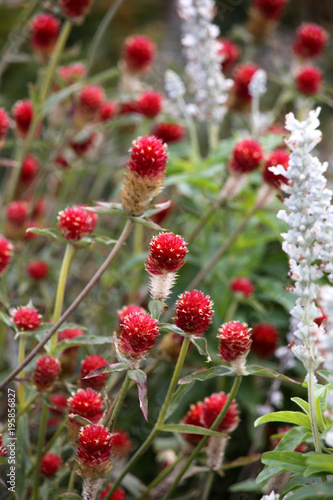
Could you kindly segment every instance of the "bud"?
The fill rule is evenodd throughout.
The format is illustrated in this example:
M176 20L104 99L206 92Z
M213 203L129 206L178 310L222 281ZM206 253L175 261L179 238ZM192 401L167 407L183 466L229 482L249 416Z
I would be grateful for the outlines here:
M42 391L48 390L54 383L57 379L60 372L61 368L60 362L56 359L50 356L43 356L37 360L36 366L33 375L33 380L37 390Z
M270 167L281 165L287 170L289 163L289 153L281 149L277 149L268 155L267 160L266 158L264 169L262 173L263 180L268 184L274 188L279 189L282 184L287 184L287 178L280 174L276 175L270 169Z
M53 453L47 453L41 458L40 469L41 474L46 475L44 476L50 477L56 474L60 468L63 462L61 458L57 455Z
M41 56L42 59L49 57L52 53L56 44L61 27L60 22L54 15L46 13L38 15L33 19L31 26L31 33L30 42L32 49L36 52L37 56Z
M57 68L57 75L60 80L61 86L63 87L71 85L77 82L82 79L86 76L86 66L82 63L77 62L64 66Z
M69 17L72 21L77 23L81 23L86 15L89 11L91 7L93 0L59 0L59 6L60 10L65 16Z
M221 69L224 74L230 73L233 69L235 65L240 57L240 51L237 45L228 39L224 38L217 39L218 45L218 49L217 54L223 58L221 64Z
M249 92L249 85L254 75L260 68L256 65L252 63L246 63L237 67L234 73L234 85L231 92L231 107L238 111L249 111L252 98Z
M113 119L117 113L118 111L118 103L115 101L106 101L108 102L103 102L100 107L99 120L102 122L107 122Z
M20 182L25 185L29 185L35 178L40 168L39 162L38 162L37 158L32 155L27 155L24 160L22 164L22 166L20 174Z
M251 345L251 340L250 329L248 328L246 323L241 323L237 321L232 321L222 325L217 336L220 342L219 350L222 361L230 362L238 376L244 374L245 370L245 360Z
M130 438L128 433L122 430L118 430L114 429L112 437L112 454L119 459L126 457L130 454L133 445Z
M40 320L42 316L38 314L37 310L33 307L27 306L22 306L17 308L13 308L11 311L11 318L19 330L25 331L32 330L36 329L40 324Z
M5 110L2 108L0 108L0 148L1 150L4 144L5 140L5 139L9 126L10 120L9 122L9 117Z
M278 330L272 325L267 323L263 323L257 325L253 327L252 334L252 343L251 350L257 357L262 358L267 358L273 355L277 347L278 342L279 338Z
M306 59L318 57L323 52L328 40L328 33L320 26L314 23L306 23L301 26L297 29L296 36L292 48L294 53L302 59Z
M239 174L243 174L251 172L259 167L263 159L263 151L260 145L256 140L252 139L243 139L245 140L238 141L234 147L231 159L229 165L231 172Z
M176 326L182 329L185 333L197 335L201 335L206 330L207 330L212 321L212 317L214 312L212 308L213 304L208 295L206 296L200 291L195 290L191 292L185 292L185 294L179 296L179 300L176 302L175 309L176 316L175 321Z
M14 119L16 127L16 131L21 138L25 138L29 130L33 117L33 109L31 101L27 99L28 100L23 100L19 101L14 105L13 112Z
M301 93L307 96L313 95L321 91L322 85L322 78L323 80L322 72L318 69L312 66L308 65L301 68L296 76L295 83L297 90Z
M189 410L181 422L183 424L190 425L194 425L200 427L207 428L204 424L202 418L203 404L201 401L191 405ZM182 435L185 440L191 444L195 446L200 442L203 436L195 434L183 433Z
M139 96L137 103L139 112L146 117L151 119L154 118L161 113L162 109L163 100L163 96L159 92L153 91L146 91Z
M186 129L182 125L175 123L162 122L157 124L156 124L152 130L151 135L153 135L157 138L168 144L180 141L184 138L186 133Z
M112 488L112 484L110 484L99 493L99 499L101 500L105 499L110 500L126 500L126 495L125 491L121 488L117 488L111 496L109 499L108 494Z
M123 55L123 59L125 63L126 70L131 73L136 74L143 74L149 72L151 68L156 51L156 48L153 42L149 38L142 35L135 35L126 39L124 46Z
M28 265L26 269L28 275L33 279L37 281L43 280L47 275L49 269L48 265L45 261L39 260L34 260L36 261L31 261Z
M239 277L232 280L230 287L233 292L242 294L246 297L249 297L253 295L254 291L254 287L252 283L249 279L243 277Z

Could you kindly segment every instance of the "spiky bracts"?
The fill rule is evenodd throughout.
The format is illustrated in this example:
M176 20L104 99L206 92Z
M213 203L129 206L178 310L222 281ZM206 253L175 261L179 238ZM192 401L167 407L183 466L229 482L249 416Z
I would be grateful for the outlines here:
M292 48L294 53L299 57L303 59L308 59L318 57L324 50L328 40L328 35L326 31L320 26L314 23L305 23L300 26L297 31L296 36Z
M97 215L91 212L89 212L82 206L73 206L59 212L58 217L58 221L59 229L63 237L67 239L69 242L73 241L77 241L81 239L85 235L93 233L95 229L97 222Z
M281 174L275 175L269 168L273 166L281 165L287 170L289 163L289 153L282 149L277 149L268 155L266 159L264 168L262 174L264 181L271 186L277 189L281 188L281 184L287 183L287 178Z
M213 304L208 295L206 296L200 291L195 290L191 292L185 292L185 294L179 296L179 300L176 302L175 309L176 316L175 319L175 324L186 333L190 334L201 335L206 330L207 330L212 321L212 317L214 312L212 308Z
M70 414L77 415L89 420L93 423L97 423L100 419L103 413L103 401L100 394L90 388L86 389L80 389L70 397L67 401L69 412ZM74 424L76 429L78 429L80 425L73 418L69 417L70 422Z
M210 396L205 398L203 402L202 415L202 420L206 427L210 428L219 414L222 410L229 396L223 392L215 393ZM233 400L225 416L220 424L217 429L218 432L230 432L236 429L239 423L239 419L238 415L239 413L236 400Z
M252 343L251 350L254 354L260 358L267 358L273 355L277 347L279 339L278 331L275 326L268 323L261 323L253 327L252 334Z
M245 369L245 359L250 349L252 340L251 339L250 329L246 323L241 323L237 321L231 321L222 325L217 336L219 340L219 350L222 361L230 362L238 375L244 374Z
M261 146L256 140L252 139L245 139L237 142L233 150L231 159L229 165L230 171L234 173L241 174L245 174L251 172L259 167L263 159L263 151Z
M38 313L37 309L31 306L19 306L21 307L14 308L10 311L12 320L15 324L18 329L23 331L32 330L36 329L40 324L41 322L40 320L42 316Z
M33 380L34 384L38 391L42 392L47 390L51 388L58 377L61 370L61 366L60 361L50 356L43 356L37 360L36 366L33 375Z
M80 428L80 432L78 437L77 458L81 471L83 477L96 480L99 479L112 468L111 455L112 439L112 435L107 428L101 425L87 425Z

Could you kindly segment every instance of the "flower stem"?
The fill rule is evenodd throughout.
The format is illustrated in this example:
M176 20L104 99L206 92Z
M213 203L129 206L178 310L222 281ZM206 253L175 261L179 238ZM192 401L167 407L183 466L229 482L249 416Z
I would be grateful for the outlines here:
M320 453L322 452L321 447L316 418L315 405L315 398L314 387L315 383L314 378L314 371L309 369L308 376L308 392L309 410L309 414L310 418L313 437L315 450L316 452Z
M74 246L68 243L64 255L60 272L57 290L54 310L53 317L53 321L56 322L58 321L61 315L65 291L67 277L70 265L74 255L75 250ZM58 338L57 333L51 338L50 355L52 355L56 347Z
M114 483L114 484L105 500L110 500L111 496L127 473L137 461L148 449L158 433L160 428L163 424L166 417L167 412L170 405L172 396L179 379L180 374L185 360L190 341L186 336L183 341L182 345L175 368L164 402L154 427L145 441L132 457Z
M23 410L25 402L25 391L24 384L23 380L19 382L18 391L18 400L20 409ZM23 334L24 335L20 335L19 346L19 356L18 361L20 365L24 359L25 355L26 336ZM19 378L22 379L24 378L24 370L21 370L19 374Z
M181 470L174 482L172 486L167 493L163 498L163 500L166 500L170 498L184 474L187 471L191 464L196 458L208 440L210 436L205 436L199 443L193 451ZM242 376L236 376L234 380L233 385L227 399L226 403L210 428L212 430L216 430L219 425L222 421L226 414L237 392L242 380Z
M76 478L76 474L78 467L78 465L76 461L73 465L72 470L70 476L68 488L68 492L72 492L74 488L75 478Z
M39 430L39 435L37 447L37 452L35 465L34 476L34 480L32 496L31 500L38 500L38 494L40 475L40 464L42 456L43 447L45 439L46 429L48 414L48 407L45 401L43 402L40 425Z
M131 380L128 374L128 372L126 372L126 376L123 383L122 387L117 397L114 405L112 405L109 411L104 420L105 420L106 425L107 423L111 432L113 429L118 416L119 412L121 408L125 397L130 385Z
M208 474L207 477L203 493L201 499L202 500L208 500L209 498L209 494L211 490L214 480L215 473L212 469Z

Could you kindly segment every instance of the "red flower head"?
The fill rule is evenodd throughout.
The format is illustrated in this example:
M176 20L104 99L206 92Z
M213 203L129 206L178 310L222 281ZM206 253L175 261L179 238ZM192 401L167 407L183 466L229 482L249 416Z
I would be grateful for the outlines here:
M152 216L152 220L156 223L160 225L171 213L173 208L174 208L175 204L172 200L165 198L158 200L158 203L162 203L169 202L169 203L168 207L156 214Z
M50 408L51 412L57 415L61 415L66 412L67 406L67 399L65 395L60 393L55 393L50 396L50 401L53 406Z
M119 115L125 115L133 113L139 113L139 109L137 101L128 101L120 103L119 110Z
M308 65L303 67L298 73L295 80L296 87L299 92L306 95L313 95L321 91L322 83L322 78L323 80L322 72L318 69L312 66Z
M100 134L96 132L91 132L88 136L78 142L74 141L69 141L69 145L76 154L77 156L82 157L86 156L91 153L96 149L100 142Z
M146 73L150 70L156 52L156 48L153 42L149 38L142 35L135 35L130 37L125 40L123 54L123 58L125 62L127 70L132 73L137 73L141 74Z
M152 135L166 143L172 143L177 142L183 139L186 133L186 131L183 126L176 123L161 122L161 123L156 124L151 133Z
M22 166L20 174L20 181L25 184L30 184L36 176L39 170L40 166L38 161L37 158L31 155L27 155L29 156L26 156L22 164Z
M185 292L185 294L179 296L179 300L176 302L175 309L176 316L175 321L176 326L180 328L185 332L189 334L200 335L206 330L207 330L212 321L213 311L212 307L213 303L208 295L206 296L200 291L195 290L191 292Z
M54 163L56 167L64 170L68 169L70 165L68 160L65 155L61 154L60 154L56 156L54 160Z
M148 136L144 137L140 137L135 141L133 141L133 146L130 151L131 155L128 165L130 170L137 173L140 177L148 177L152 178L164 175L167 159L167 147L162 141L153 136Z
M276 21L281 18L283 12L288 0L253 0L253 6L257 8L267 19Z
M6 208L6 218L8 222L12 225L16 227L21 227L25 225L27 221L29 213L28 210L28 204L23 201L12 201Z
M111 494L110 500L126 500L126 495L125 491L121 488L116 488L116 489L112 495ZM99 499L102 500L108 498L107 496L110 491L112 487L112 484L111 484L101 491L99 495Z
M58 342L60 342L68 340L72 340L76 338L84 335L83 330L82 330L78 328L73 328L75 329L66 329L58 332ZM74 346L64 349L64 350L62 354L68 356L78 352L79 348L79 346Z
M49 268L48 264L44 261L40 260L34 260L36 261L31 261L28 265L26 269L29 276L35 280L39 281L40 280L44 279L48 273Z
M89 11L94 0L59 0L59 7L62 13L76 22L80 22L86 15Z
M139 360L145 357L154 346L157 340L159 334L159 330L157 326L157 320L153 319L149 314L144 314L139 312L137 313L133 313L125 317L123 324L121 326L121 331L118 345L121 355L130 359Z
M13 254L14 248L13 246L4 236L0 235L0 275L9 265Z
M89 212L82 206L72 206L74 207L69 207L62 211L58 213L58 218L59 228L62 235L65 238L69 241L76 241L81 239L85 235L93 233L97 224L97 215L91 212Z
M20 136L24 138L27 134L31 124L33 117L33 113L34 115L32 104L29 99L19 101L14 105L13 112L14 119L17 131Z
M146 310L143 308L139 306L130 304L130 305L123 306L118 312L118 317L119 327L123 324L126 317L133 313L137 313L146 314Z
M100 425L87 425L80 428L80 432L78 438L77 459L81 467L87 475L100 477L102 474L107 472L112 467L111 459L112 435L107 428Z
M80 91L79 98L79 103L81 108L83 112L91 117L95 117L100 111L100 109L105 99L105 95L104 91L100 86L96 85L90 85L85 87Z
M221 64L221 68L223 73L229 73L232 71L240 56L240 51L237 45L228 39L224 38L221 38L217 40L218 42L218 55L223 57Z
M276 175L270 171L270 167L274 166L281 165L287 170L289 163L289 153L282 149L278 149L270 153L265 162L264 171L263 169L262 176L266 183L278 189L283 184L287 183L287 178L280 174Z
M189 410L181 422L182 424L199 426L200 427L206 428L202 420L203 404L202 402L198 402L194 405L191 405ZM201 440L203 436L201 435L186 433L181 434L185 440L194 445L197 445Z
M265 323L263 323L255 326L252 331L252 342L251 351L257 356L261 358L265 358L269 357L274 354L278 343L279 337L277 329L273 325Z
M171 233L161 233L158 235L153 237L150 243L148 258L147 256L145 267L148 273L154 275L159 275L178 271L185 263L185 257L188 252L187 248L187 244L182 237L170 232Z
M5 110L2 108L0 108L0 141L2 141L5 137L7 133L9 126L10 120L9 122L9 117Z
M237 67L235 71L234 77L234 81L233 92L235 96L238 100L242 102L247 103L251 102L252 98L249 92L249 85L253 76L260 68L256 65L252 63L247 63Z
M137 103L138 107L138 111L143 115L148 118L154 118L162 112L163 96L159 92L153 91L146 91L139 96Z
M84 379L84 377L94 370L100 367L104 366L108 364L107 360L101 356L97 355L90 355L85 358L81 364L80 379L80 385L84 388L90 387L97 391L101 390L104 386L108 378L108 373L103 374L89 379Z
M113 432L112 441L112 454L120 458L125 457L126 457L130 454L132 447L132 443L128 433L122 430L116 430L116 428Z
M287 432L294 427L292 426L284 426L286 427L281 427L277 429L277 433L275 434L281 434L281 436L282 437L273 439L272 444L274 448L276 447L279 442L280 442L286 432ZM295 451L301 453L305 453L307 450L307 444L304 442L303 442L297 446L294 450Z
M118 108L118 103L115 101L106 101L108 102L103 102L100 107L100 116L99 118L101 122L106 122L112 119L117 114Z
M7 451L3 441L2 434L0 434L0 457L2 457Z
M94 423L99 421L103 413L103 402L100 394L90 388L86 389L80 389L69 398L67 402L69 408L69 412L87 419ZM81 425L72 420L71 418L70 421L74 423L78 426Z
M263 151L260 145L256 140L250 139L243 139L245 140L238 141L234 147L232 155L229 166L231 171L236 173L243 174L251 172L259 167L263 159Z
M325 325L326 322L328 318L327 314L322 310L324 309L320 309L320 316L315 319L314 321L318 326Z
M210 396L205 398L203 403L202 414L202 420L206 427L210 428L219 414L223 408L227 400L228 395L223 392L215 393ZM220 424L217 429L218 432L230 432L234 430L238 426L239 422L237 404L236 400L233 400L224 418Z
M41 474L46 475L44 476L50 477L57 473L61 466L63 462L61 458L57 455L52 453L47 453L41 458L40 469Z
M52 53L57 41L60 30L61 25L59 20L55 16L51 14L44 13L36 16L33 20L31 26L31 35L30 42L32 49L43 56L48 56Z
M22 306L12 310L11 315L12 320L18 328L20 330L24 331L33 330L37 328L40 324L40 320L42 316L38 314L37 310L33 307L26 306Z
M294 53L298 56L305 59L309 58L313 58L319 56L323 51L328 40L328 35L326 31L320 26L316 24L312 23L306 23L299 27L297 31L295 39L292 48Z
M56 381L61 370L61 366L60 361L50 356L43 356L37 360L36 366L33 375L33 380L36 387L38 391L44 391L50 388L54 383Z
M219 346L221 360L232 363L240 360L240 358L245 358L250 350L251 342L251 334L247 324L236 321L232 321L222 325L217 336L220 342L220 348Z
M242 294L246 297L248 297L252 296L254 292L254 288L253 283L248 279L243 277L240 277L233 279L230 285L231 289L233 292Z
M86 68L84 64L79 62L77 63L72 63L72 64L60 67L57 70L57 76L61 79L63 84L67 86L75 83L86 76Z

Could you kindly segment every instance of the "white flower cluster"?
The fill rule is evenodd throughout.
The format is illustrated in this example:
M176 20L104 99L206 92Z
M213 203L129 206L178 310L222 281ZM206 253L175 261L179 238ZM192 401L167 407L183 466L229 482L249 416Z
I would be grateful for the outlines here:
M279 494L278 494L273 491L268 495L264 495L261 499L262 500L279 500Z
M319 288L316 281L323 276L323 270L331 273L332 266L333 212L331 203L332 192L326 188L327 181L323 174L326 170L328 164L323 164L310 153L321 139L321 132L317 129L320 123L318 118L320 107L315 111L311 111L307 119L301 122L295 119L292 113L288 114L286 118L286 127L291 133L290 137L285 141L291 150L289 166L287 171L280 165L270 169L276 174L282 174L289 180L288 185L283 185L283 189L289 196L284 200L288 211L283 210L278 213L278 217L286 221L291 228L288 233L282 234L284 240L282 248L290 257L290 277L296 282L293 291L298 298L290 314L298 320L297 330L294 335L302 341L304 345L298 345L293 348L294 353L304 364L307 370L314 370L322 360L315 343L322 332L323 327L318 327L314 321L321 314L315 303L318 296Z
M178 0L177 9L179 15L182 21L182 43L187 61L186 68L186 72L189 78L191 87L195 95L196 105L196 114L199 119L219 123L221 122L226 111L225 103L227 99L229 90L233 84L232 80L226 79L221 70L222 55L218 55L218 46L219 27L211 23L215 15L215 4L214 0Z
M267 87L267 74L264 70L260 69L254 73L254 74L250 81L248 89L250 94L253 98L257 98L266 93Z
M169 98L173 100L175 100L185 95L185 86L178 74L171 70L167 70L165 73L165 80L164 78L165 89Z

